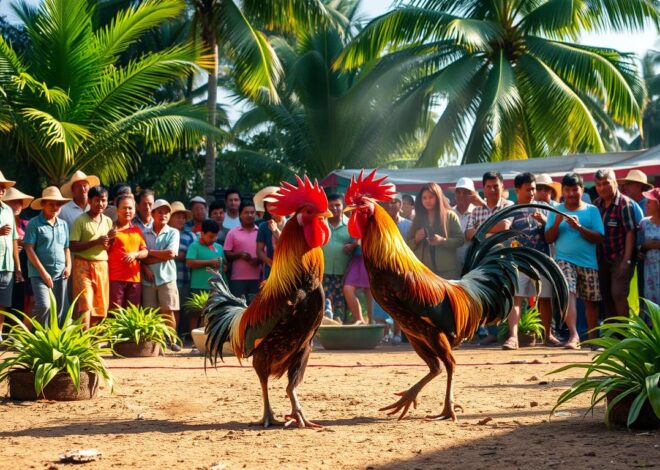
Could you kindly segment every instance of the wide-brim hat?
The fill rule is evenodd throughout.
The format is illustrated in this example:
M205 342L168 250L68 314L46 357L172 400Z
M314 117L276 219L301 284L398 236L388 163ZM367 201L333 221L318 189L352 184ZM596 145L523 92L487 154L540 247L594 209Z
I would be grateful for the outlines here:
M14 186L16 182L11 180L7 180L4 176L2 172L0 170L0 184L2 184L6 186L6 187L10 187Z
M186 220L188 220L192 219L192 213L190 210L186 209L185 205L181 202L179 201L175 201L170 204L170 206L172 210L172 214L174 214L178 212L184 212L186 216Z
M169 203L169 202L163 199L157 199L154 203L151 210L152 213L158 209L163 207L167 207L169 210L171 214L172 212L172 207Z
M556 182L552 180L552 178L547 174L543 173L535 176L536 180L536 186L543 186L550 187L554 192L553 199L558 202L562 193L562 187L560 182Z
M42 210L42 201L55 201L65 203L71 200L70 198L63 197L59 189L55 186L49 186L42 191L42 196L39 198L34 200L30 205L31 208L37 210Z
M22 208L26 209L34 199L34 197L28 195L23 193L19 190L14 187L11 187L6 190L6 192L2 200L3 202L14 201L18 200L22 201Z
M276 186L267 186L256 193L253 198L253 201L255 205L255 210L260 212L264 212L265 210L264 202L276 202L276 198L268 197L277 194L280 188Z
M645 190L651 190L654 186L648 183L648 179L646 174L640 170L636 169L631 169L628 173L625 178L617 180L618 184L622 184L631 182L640 183Z
M83 181L87 181L91 187L97 186L101 183L98 177L93 175L87 175L81 171L76 171L71 177L68 182L61 186L61 193L66 197L73 197L72 191L72 187L76 182Z

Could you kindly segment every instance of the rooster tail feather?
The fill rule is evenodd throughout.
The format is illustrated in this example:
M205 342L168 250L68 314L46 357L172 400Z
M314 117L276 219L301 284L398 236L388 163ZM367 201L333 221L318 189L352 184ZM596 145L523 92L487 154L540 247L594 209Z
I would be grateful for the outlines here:
M208 335L206 343L206 357L215 367L218 356L223 360L222 350L224 342L230 342L236 356L240 358L241 333L238 326L247 306L244 299L235 297L230 291L222 275L215 271L213 276L209 281L211 288L209 299L202 313L203 318L207 319L206 334Z
M520 231L510 230L499 232L487 238L486 235L490 229L502 220L512 217L516 212L531 208L563 214L562 212L548 205L532 203L510 206L499 211L486 220L476 231L471 245L467 252L461 282L482 304L482 319L489 323L506 317L511 307L517 284L519 271L538 282L542 277L550 282L553 293L552 299L553 309L558 309L564 316L568 301L568 287L562 271L554 260L542 252L524 246L514 247L505 246L506 242L520 235Z

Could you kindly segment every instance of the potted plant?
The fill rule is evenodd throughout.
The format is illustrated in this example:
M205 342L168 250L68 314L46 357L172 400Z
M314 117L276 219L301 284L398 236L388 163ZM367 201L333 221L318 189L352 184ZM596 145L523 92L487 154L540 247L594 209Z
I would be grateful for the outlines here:
M646 300L651 325L639 316L627 317L617 317L599 327L602 337L584 342L604 349L595 355L590 364L573 364L557 369L554 373L576 368L586 370L585 375L560 396L553 410L582 393L591 393L591 405L588 411L592 410L600 401L606 400L605 422L609 427L610 423L641 428L660 427L660 307Z
M89 399L93 397L98 389L99 377L103 378L112 390L113 379L100 355L111 351L101 345L107 341L100 333L97 326L86 330L81 322L72 320L74 305L70 307L66 313L62 326L58 326L56 301L51 291L50 302L49 324L45 325L21 312L17 315L7 312L1 312L14 323L2 344L7 348L0 361L0 382L7 379L9 383L9 395L12 399L23 400L35 400L39 398L67 401Z
M208 300L209 296L209 292L204 290L198 292L192 293L185 302L184 307L190 312L199 314L201 317L201 325L202 327L206 326L207 321L205 316L201 315L204 308Z
M166 348L168 343L180 343L175 330L168 325L164 317L159 314L159 310L130 304L125 308L116 308L101 324L107 339L111 342L113 351L117 355L125 357L150 357L159 355Z
M535 305L534 307L525 309L522 313L518 325L518 342L520 346L535 346L537 339L541 340L543 337L544 329L538 309ZM502 339L507 337L509 333L509 327L508 320L503 321L498 328L498 338Z

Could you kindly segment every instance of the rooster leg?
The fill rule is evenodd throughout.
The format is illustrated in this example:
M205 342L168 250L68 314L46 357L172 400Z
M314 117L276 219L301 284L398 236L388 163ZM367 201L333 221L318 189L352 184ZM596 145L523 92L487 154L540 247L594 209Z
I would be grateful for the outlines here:
M291 402L292 410L290 414L285 416L285 428L295 423L300 428L306 427L313 428L321 428L322 426L310 421L306 419L303 413L302 408L298 399L296 388L303 378L311 348L308 344L297 356L293 361L288 371L288 376L289 382L287 386L286 392Z
M430 370L428 374L406 391L395 394L402 397L396 402L378 410L380 411L390 411L386 414L392 415L402 411L398 419L400 420L405 417L411 405L416 409L417 403L417 396L424 386L440 374L440 366L439 361L434 352L428 346L411 337L410 343L421 358L425 360Z
M284 423L275 419L274 414L270 405L269 399L267 378L263 380L260 376L260 378L264 408L263 416L261 421L254 424L266 428L273 426L282 426Z
M428 420L443 420L450 419L453 421L457 421L456 412L457 410L464 411L461 405L454 403L453 380L454 371L456 364L449 344L444 334L441 334L439 340L440 346L443 350L443 354L439 355L445 366L447 374L447 381L446 392L443 411L438 415L429 415L425 418Z

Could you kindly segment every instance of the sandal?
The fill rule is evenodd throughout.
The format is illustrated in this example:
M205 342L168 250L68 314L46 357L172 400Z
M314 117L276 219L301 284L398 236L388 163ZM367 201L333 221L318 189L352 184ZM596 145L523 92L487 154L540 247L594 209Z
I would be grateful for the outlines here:
M517 350L519 347L517 339L513 337L511 337L506 340L502 346L502 349L507 350Z
M564 349L576 350L580 350L581 348L581 346L579 340L568 341L564 346Z
M563 346L563 343L556 338L554 337L550 337L552 338L547 338L544 343L544 346L549 347L559 347Z

